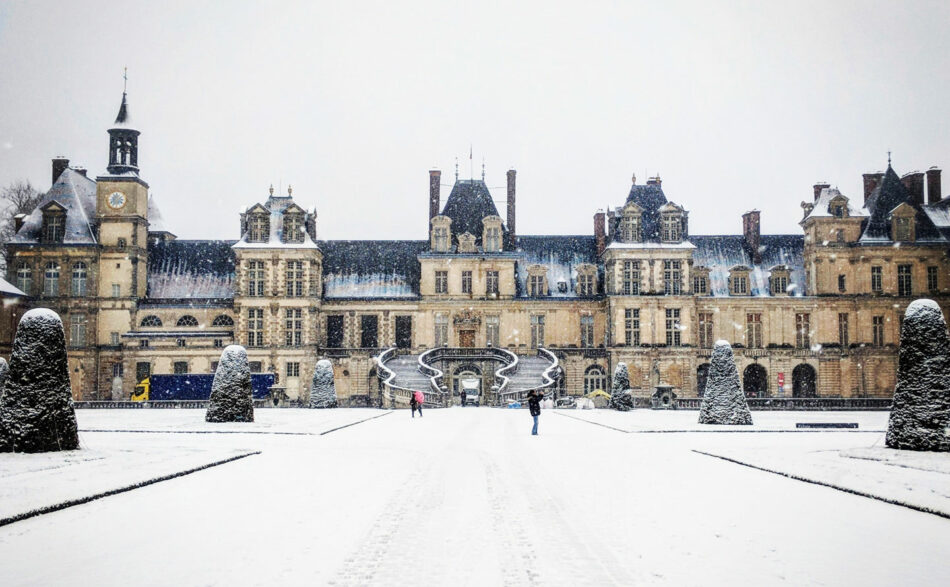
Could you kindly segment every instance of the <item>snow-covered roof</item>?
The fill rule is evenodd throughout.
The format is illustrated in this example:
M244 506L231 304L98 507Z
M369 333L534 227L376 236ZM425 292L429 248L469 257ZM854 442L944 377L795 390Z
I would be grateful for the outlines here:
M818 200L814 203L814 207L805 218L830 217L832 216L831 205L832 200L839 197L843 198L847 201L848 213L849 217L867 217L869 214L866 208L857 206L851 199L846 197L836 188L827 187L821 190Z
M319 246L324 253L323 268L324 297L328 299L367 298L418 298L420 275L420 264L417 257L428 249L428 241L320 241Z
M230 249L234 241L214 241L172 240L172 241L148 243L148 282L147 299L154 302L163 299L204 298L233 298L233 284L235 273L235 263L234 252Z
M148 198L148 218L149 226L148 231L152 233L164 233L173 234L167 228L162 215L155 201L154 197L150 194Z
M627 243L614 241L605 247L608 249L630 250L651 249L676 249L685 250L694 249L696 246L688 241L684 241L677 243L647 242L641 242Z
M62 244L96 244L96 240L90 220L95 219L96 207L96 182L75 170L68 167L59 177L47 193L25 220L22 227L10 241L14 244L28 244L41 242L43 222L43 208L49 204L57 204L65 210L66 219L64 236Z
M26 296L26 294L22 291L1 277L0 278L0 295L5 297L16 296Z
M579 298L576 290L578 275L578 266L585 264L598 265L596 242L594 236L580 235L557 236L518 236L517 241L518 250L523 254L523 260L516 261L516 276L519 297L528 297L528 267L535 265L545 266L548 283L548 298ZM565 283L566 290L562 292L558 283ZM597 291L604 291L599 284Z
M749 253L742 235L718 235L708 236L694 235L689 238L697 246L693 254L694 266L702 266L709 269L709 287L713 296L720 297L729 296L729 273L731 268L741 266L752 269L749 274L750 296L771 296L769 289L770 268L783 264L789 271L788 296L805 296L805 277L803 256L804 246L804 235L761 235L759 250L762 262L755 264Z
M889 164L881 182L869 196L867 202L869 217L859 242L866 243L888 242L892 240L890 213L896 208L905 203L916 211L915 220L915 241L920 242L947 242L945 237L921 206L911 198L907 189Z
M272 194L263 205L252 206L247 213L253 213L255 207L259 207L268 211L270 215L270 233L266 242L252 242L248 241L249 231L244 234L233 248L252 249L278 249L282 248L303 249L315 249L319 248L305 229L303 242L283 243L283 217L288 208L297 206L290 195L284 196L276 196ZM315 221L311 214L310 221Z

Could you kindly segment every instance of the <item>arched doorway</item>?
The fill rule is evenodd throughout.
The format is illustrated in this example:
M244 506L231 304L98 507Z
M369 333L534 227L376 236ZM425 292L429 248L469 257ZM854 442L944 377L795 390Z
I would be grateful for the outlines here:
M697 397L703 397L708 377L710 367L710 363L703 363L697 367L696 379L697 381Z
M806 362L795 367L792 374L793 380L793 397L816 397L816 373L814 368Z
M606 391L607 385L607 381L605 371L601 366L594 365L587 368L584 377L584 394L587 395L597 390Z
M481 370L475 364L465 364L457 367L452 376L452 392L457 395L462 387L461 381L467 379L478 379L481 388Z
M760 364L754 363L746 367L743 373L743 389L747 397L763 397L768 395L768 377L766 369Z

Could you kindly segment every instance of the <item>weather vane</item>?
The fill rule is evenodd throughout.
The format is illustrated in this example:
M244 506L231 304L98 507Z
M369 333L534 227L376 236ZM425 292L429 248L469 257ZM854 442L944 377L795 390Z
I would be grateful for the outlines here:
M126 93L127 89L127 67L124 67L124 71L123 76L124 81L123 92Z

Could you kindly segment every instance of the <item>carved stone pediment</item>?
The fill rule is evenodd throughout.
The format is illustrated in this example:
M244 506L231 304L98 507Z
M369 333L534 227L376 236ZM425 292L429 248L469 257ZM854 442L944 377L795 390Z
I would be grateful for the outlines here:
M476 327L481 324L481 316L472 310L464 310L457 313L453 316L453 324L456 326L471 326Z

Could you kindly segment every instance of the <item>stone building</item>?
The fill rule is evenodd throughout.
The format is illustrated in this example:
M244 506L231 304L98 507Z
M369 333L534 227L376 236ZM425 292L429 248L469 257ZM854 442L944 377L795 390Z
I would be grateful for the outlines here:
M606 388L608 375L619 361L627 364L635 393L646 398L657 384L672 385L683 398L700 395L715 340L732 342L745 389L750 396L800 396L887 397L893 391L900 317L911 300L926 295L950 307L950 198L941 199L939 168L898 176L894 170L864 175L864 197L852 198L822 183L803 205L802 234L760 235L758 210L743 214L741 235L692 235L685 203L668 200L658 176L633 185L617 207L594 213L591 235L522 236L516 232L516 171L508 170L505 218L499 214L484 179L455 179L443 204L441 172L429 171L429 234L417 241L319 240L316 209L299 205L293 194L268 194L236 216L237 241L179 240L165 225L137 166L139 131L132 125L125 93L110 135L107 173L94 179L62 158L53 159L52 188L32 213L18 219L17 233L8 246L8 280L27 295L25 305L49 307L62 314L68 333L72 387L76 399L128 398L136 382L153 373L212 373L224 345L246 345L252 370L276 373L284 400L304 400L317 358L332 359L342 404L379 402L380 385L374 356L392 346L401 350L391 363L404 365L396 383L415 385L415 357L428 349L506 349L522 357L521 383L538 385L549 350L561 365L560 391L574 395ZM494 378L491 360L468 357L441 363L452 392L462 379L477 379L486 394Z

